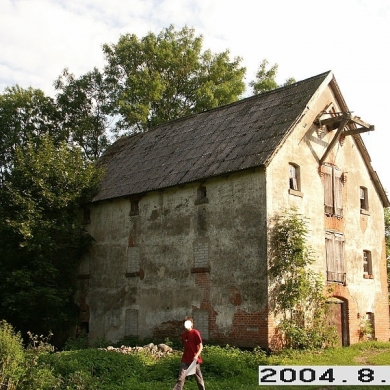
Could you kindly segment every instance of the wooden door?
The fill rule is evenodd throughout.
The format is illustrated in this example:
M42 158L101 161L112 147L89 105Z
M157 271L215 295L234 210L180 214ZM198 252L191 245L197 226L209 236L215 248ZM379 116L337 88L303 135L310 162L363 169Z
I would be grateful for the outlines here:
M336 330L337 334L337 346L345 346L349 345L347 315L346 302L336 299L329 302L328 323L334 326Z

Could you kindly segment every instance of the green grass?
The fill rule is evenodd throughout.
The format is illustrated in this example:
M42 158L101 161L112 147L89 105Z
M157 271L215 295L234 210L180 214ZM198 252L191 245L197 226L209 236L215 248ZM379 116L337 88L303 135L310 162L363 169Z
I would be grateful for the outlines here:
M156 360L152 355L141 353L130 355L123 355L116 352L93 349L68 351L49 355L43 355L41 361L46 363L57 377L61 377L62 383L60 389L99 390L119 390L126 389L149 390L171 390L174 385L180 362L181 352ZM278 386L258 386L258 365L281 365L285 366L300 365L310 366L323 365L354 365L358 366L367 365L390 365L390 343L367 342L358 344L345 348L334 348L317 351L295 351L289 350L267 356L263 351L243 351L233 347L226 347L206 346L202 355L204 361L202 368L207 390L236 390L267 389L274 390ZM288 389L361 389L361 386L287 386ZM194 377L188 377L185 386L185 390L198 390ZM379 387L371 386L363 386L367 389L374 389ZM380 386L381 389L390 388L390 386Z

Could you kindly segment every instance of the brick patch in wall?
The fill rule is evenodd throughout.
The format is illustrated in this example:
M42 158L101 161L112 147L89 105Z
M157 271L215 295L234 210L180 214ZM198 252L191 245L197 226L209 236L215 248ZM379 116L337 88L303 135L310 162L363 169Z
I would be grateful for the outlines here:
M340 232L344 232L344 218L338 218L334 216L330 217L329 217L325 215L324 217L325 219L325 230L335 230Z
M194 322L196 323L195 327L202 327L201 331L206 341L206 336L211 341L222 344L230 344L242 347L252 347L257 345L264 347L268 347L268 309L266 308L260 312L248 312L238 309L233 316L231 328L228 333L221 332L218 327L217 322L218 313L214 309L210 301L211 282L209 273L197 273L195 276L195 283L201 292L201 298L200 307L193 307ZM238 308L241 305L242 299L240 290L233 285L230 289L229 301Z
M170 320L172 321L167 321L162 323L158 326L156 326L153 330L153 337L157 339L158 340L165 340L165 338L168 338L172 340L181 340L181 335L184 330L183 325L183 320Z

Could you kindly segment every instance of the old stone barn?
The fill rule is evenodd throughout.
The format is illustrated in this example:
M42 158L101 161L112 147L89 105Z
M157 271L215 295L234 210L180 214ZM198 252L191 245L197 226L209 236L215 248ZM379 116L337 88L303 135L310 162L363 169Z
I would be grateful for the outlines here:
M92 341L101 337L114 342L128 336L172 338L180 334L184 315L192 315L205 340L240 346L272 347L275 323L268 301L269 283L267 272L268 221L283 210L294 207L309 220L310 240L316 259L314 268L323 275L326 283L334 286L332 321L337 326L340 344L345 345L359 341L361 320L369 319L377 339L387 341L389 337L389 317L383 210L389 202L359 133L374 130L372 126L350 112L331 71L314 77L224 106L167 123L146 132L119 139L107 150L102 160L106 170L99 193L84 210L85 226L95 241L80 268L78 301L81 313L80 321Z

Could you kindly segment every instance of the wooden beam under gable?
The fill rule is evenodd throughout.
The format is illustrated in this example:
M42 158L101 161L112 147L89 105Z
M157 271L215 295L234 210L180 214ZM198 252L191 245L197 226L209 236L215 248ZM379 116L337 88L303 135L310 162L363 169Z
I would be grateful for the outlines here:
M324 119L318 118L317 123L320 126L327 126L328 130L333 130L337 128L337 130L334 136L325 151L319 162L320 166L324 163L327 157L334 146L339 139L341 135L345 136L357 134L375 130L375 127L366 122L362 121L360 117L354 116L349 112L345 112L343 113L339 113L336 115L329 118ZM344 128L350 123L354 128L347 130ZM356 125L359 125L363 127L356 128Z
M363 127L368 129L372 127L373 128L375 127L373 126L372 126L368 123L361 120L360 117L355 116L351 116L350 120L356 124L361 125Z
M366 132L370 131L374 131L376 126L372 125L368 127L370 128L365 128L363 127L350 130L344 130L343 135L347 136L348 135L352 135Z
M351 114L349 113L340 113L336 115L325 119L323 119L319 118L317 122L320 127L325 126L327 126L329 130L333 130L339 127L341 122L345 120L350 120L351 118ZM328 115L332 113L324 113L324 115L328 114Z
M339 139L342 133L344 128L347 124L349 120L350 119L344 119L340 124L337 131L335 135L328 146L319 162L320 166L322 166L322 165L332 149L336 143Z

